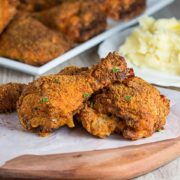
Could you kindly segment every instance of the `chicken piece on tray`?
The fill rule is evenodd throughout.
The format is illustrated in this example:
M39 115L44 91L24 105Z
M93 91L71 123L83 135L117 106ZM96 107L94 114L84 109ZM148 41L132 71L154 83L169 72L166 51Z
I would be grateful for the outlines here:
M23 127L28 130L33 130L37 132L43 136L64 125L66 125L69 127L74 127L73 116L83 107L83 103L87 101L93 93L106 86L110 85L111 83L124 80L127 76L132 76L132 73L127 68L125 60L116 53L110 53L107 57L103 59L99 64L95 65L91 68L85 73L74 75L62 75L64 74L46 76L38 79L29 84L24 90L18 102L17 110L20 121ZM120 71L114 71L115 66Z
M42 65L48 62L54 58L55 58L71 48L72 47L72 43L67 40L61 33L53 31L49 29L40 22L25 14L15 17L13 20L8 26L7 28L0 37L0 56L6 57L20 61L25 63L28 64L37 66Z
M0 34L12 19L16 13L16 1L14 0L0 0Z
M96 0L101 2L101 7L106 14L116 20L125 19L127 20L132 18L138 15L143 12L146 6L146 0Z
M93 106L91 110L83 109L79 112L78 118L82 123L83 127L89 132L94 135L101 137L103 137L114 132L122 133L123 136L128 139L135 140L145 137L151 136L154 132L162 129L165 124L167 116L169 112L169 100L167 100L165 96L161 95L157 89L140 78L136 77L131 77L133 78L128 78L121 83L115 83L115 84L103 89L103 90L92 98L91 102L92 106ZM104 133L112 122L115 127ZM101 115L101 117L108 116L106 119L96 117ZM113 120L115 116L117 120ZM109 117L114 117L112 119ZM97 113L97 115L94 114ZM107 119L107 121L104 120ZM98 127L101 126L101 128Z
M105 13L102 12L99 6L95 1L87 0L86 1L82 0L67 0L69 1L64 1L64 3L51 9L34 14L34 18L35 17L49 27L53 28L60 31L61 32L67 36L74 42L76 43L83 42L91 38L101 32L105 30L106 26L106 17Z
M0 113L2 113L11 112L16 110L16 103L18 100L22 92L26 85L25 84L11 83L7 83L9 84L4 84L0 85Z
M51 8L52 7L53 7L61 3L62 0L17 0L18 3L17 8L19 10L23 11L36 12Z

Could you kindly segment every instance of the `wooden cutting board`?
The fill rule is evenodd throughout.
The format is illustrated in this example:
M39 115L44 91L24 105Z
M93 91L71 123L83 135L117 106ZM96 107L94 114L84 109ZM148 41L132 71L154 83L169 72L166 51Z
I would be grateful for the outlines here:
M21 156L9 161L3 166L0 169L0 179L16 179L23 178L27 177L31 179L104 179L102 180L111 179L127 179L139 176L149 172L164 165L180 156L180 137L172 140L168 140L159 142L142 145L134 146L127 146L129 147L93 151L62 154L37 156L35 155L27 155Z

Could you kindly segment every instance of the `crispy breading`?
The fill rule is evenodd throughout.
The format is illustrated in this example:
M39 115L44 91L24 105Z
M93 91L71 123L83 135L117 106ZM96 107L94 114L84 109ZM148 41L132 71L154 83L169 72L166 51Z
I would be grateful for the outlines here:
M113 116L108 116L107 114L103 114L99 113L96 111L91 107L89 107L86 105L80 112L76 117L82 124L83 127L91 134L98 137L103 138L104 138L115 132L118 122L118 118ZM91 105L92 104L88 105L91 106Z
M143 80L137 77L132 77L127 79L121 83L117 83L101 90L100 92L96 94L89 100L84 108L80 110L76 117L81 122L83 126L90 134L103 138L115 132L123 135L126 139L136 140L145 137L151 136L154 132L162 129L165 124L167 116L169 112L169 100L165 96L161 95L157 89Z
M61 33L52 31L35 19L34 19L26 14L21 14L16 17L9 25L6 30L0 37L0 56L2 56L17 60L25 63L28 64L37 66L42 65L62 54L66 51L71 48L72 45Z
M23 11L35 12L40 11L51 8L61 3L63 1L61 0L17 0L18 2L17 9Z
M88 67L80 67L82 68L75 66L69 66L63 69L63 70L58 73L58 74L67 75L78 75L84 73L88 73L89 69Z
M16 110L16 103L18 100L21 94L21 93L26 86L26 84L16 83L9 83L5 84L1 84L0 87L0 113L2 113L11 112ZM81 68L74 66L70 66L63 69L63 70L59 72L59 74L64 75L76 75L87 70L89 68Z
M106 17L105 13L103 13L98 5L95 1L87 0L86 1L82 0L67 0L69 1L65 1L62 4L51 9L34 14L34 18L35 17L49 27L56 29L63 33L71 39L72 41L77 43L86 41L99 33L105 30L106 26Z
M104 87L109 85L114 82L119 81L121 82L124 79L129 75L129 71L127 68L126 63L122 57L115 53L110 53L107 57L103 59L99 64L95 65L85 73L74 75L53 75L42 77L34 81L28 85L23 92L18 102L18 106L17 110L20 121L23 127L28 130L36 130L39 134L43 136L49 133L53 130L65 125L69 127L74 127L73 116L83 107L83 103L87 101L93 93ZM122 70L117 72L112 71L114 66Z
M102 10L107 13L107 15L111 17L116 20L125 19L127 20L132 18L138 15L143 12L146 6L146 0L97 0L95 1L100 1Z
M117 83L113 85L108 87L107 89L103 89L102 93L96 95L93 100L94 105L94 109L100 113L105 114L111 114L118 117L124 121L125 127L116 130L121 132L125 138L134 140L150 136L156 131L162 129L165 124L168 113L170 108L169 101L166 97L160 94L159 90L154 87L140 78L136 77L126 79L126 80L121 83Z
M0 0L0 34L9 23L12 19L16 13L16 1L14 0Z
M26 85L25 84L13 83L9 83L7 84L1 84L0 87L0 113L2 113L11 112L16 110L16 103L20 96L22 92Z

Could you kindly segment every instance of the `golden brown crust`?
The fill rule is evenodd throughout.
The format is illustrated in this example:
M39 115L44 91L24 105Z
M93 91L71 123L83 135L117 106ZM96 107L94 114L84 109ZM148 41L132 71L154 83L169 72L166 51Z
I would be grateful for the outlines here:
M124 0L124 6L123 4L124 8L122 15L121 13L122 19L128 20L135 17L139 15L145 10L146 6L146 0Z
M62 54L66 51L71 48L72 44L66 39L58 32L55 32L49 29L35 19L34 19L30 17L26 14L22 14L18 16L11 22L6 30L0 37L0 55L6 57L20 61L29 64L37 66L44 64Z
M62 75L64 74L46 76L34 81L25 88L18 102L18 106L17 110L20 121L24 128L28 130L36 130L42 135L50 132L54 129L56 129L64 125L68 125L70 127L74 126L73 120L73 116L83 107L83 103L87 101L94 92L117 81L121 81L128 76L128 72L126 64L124 60L115 53L111 53L99 63L88 70L88 73L82 73L74 75ZM121 72L113 72L111 68L114 66L121 68Z
M64 125L68 125L68 127L74 127L73 119L73 115L82 105L82 103L87 99L83 97L83 93L92 94L93 91L88 81L91 81L86 77L81 76L55 75L50 75L52 76L42 77L30 84L25 90L19 100L18 105L18 113L20 120L21 124L28 130L39 128L37 129L42 133L51 132L52 129L58 128Z
M16 13L16 1L14 0L0 0L0 34L9 23L12 19Z
M102 4L102 8L107 14L109 16L116 20L124 19L127 20L132 18L138 15L143 12L146 6L146 0L99 0Z
M121 56L116 52L111 53L111 51L106 57L101 59L101 63L97 64L98 65L93 66L92 76L97 79L99 80L97 81L107 86L108 84L112 84L112 82L123 82L121 81L128 77L134 77L134 73L132 69L127 68L127 64L124 58Z
M61 0L17 0L18 2L18 4L17 9L23 11L36 12L51 8L61 3L63 1Z
M115 133L122 134L126 139L136 140L145 137L151 136L154 132L162 129L165 124L167 116L169 112L169 101L165 96L161 95L158 90L143 80L137 77L127 79L121 83L117 83L106 88L102 90L93 97L86 105L76 116L79 119L83 126L90 134L103 138L115 132Z
M11 112L16 110L16 103L18 100L22 92L26 85L25 84L11 83L7 83L9 84L4 84L0 85L0 113L2 113Z
M104 138L115 132L115 130L117 126L118 122L118 118L111 116L107 116L109 115L99 113L92 108L86 105L80 112L77 116L77 119L81 122L83 127L91 134L98 137L103 138Z
M123 130L123 137L134 140L144 137L147 137L152 135L154 131L158 131L158 130L162 129L165 124L167 116L169 112L169 101L164 96L160 95L159 91L154 87L140 78L135 77L133 78L129 78L125 80L122 84L118 83L111 86L107 89L104 89L103 93L96 95L94 99L94 107L98 112L103 114L110 113L124 120L126 126Z
M89 69L88 67L80 67L82 68L75 66L69 66L63 69L63 70L58 73L58 74L65 75L79 75L84 73L88 73Z
M98 5L98 4L93 1L89 0L83 1L85 0L71 0L67 1L64 1L64 3L49 10L35 14L34 17L35 17L46 25L52 28L56 29L60 31L70 38L73 41L77 43L86 41L87 40L101 32L105 30L106 26L106 18L105 14L101 11Z

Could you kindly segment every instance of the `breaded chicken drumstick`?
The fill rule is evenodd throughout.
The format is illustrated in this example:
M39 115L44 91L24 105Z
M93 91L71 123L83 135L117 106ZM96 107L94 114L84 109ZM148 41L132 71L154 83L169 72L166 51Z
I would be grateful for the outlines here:
M24 90L18 102L17 110L20 121L23 127L27 130L33 130L37 132L43 136L64 125L66 125L69 127L74 127L73 116L83 107L83 103L86 102L93 93L111 84L111 83L119 81L120 82L129 76L133 75L129 69L127 68L125 60L116 53L109 53L109 55L105 58L98 64L94 66L84 73L77 75L62 75L64 74L46 76L38 79L29 84ZM118 72L114 71L114 67L115 68L120 70Z

